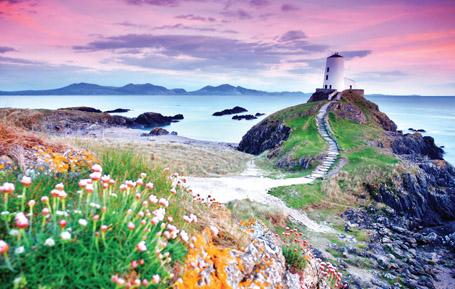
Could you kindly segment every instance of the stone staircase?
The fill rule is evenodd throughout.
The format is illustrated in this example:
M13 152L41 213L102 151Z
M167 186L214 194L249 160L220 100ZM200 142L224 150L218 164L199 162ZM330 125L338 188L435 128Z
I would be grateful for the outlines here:
M328 121L328 115L327 110L331 102L329 102L321 107L316 117L317 126L319 134L324 138L328 145L328 148L325 154L326 154L321 164L316 167L316 168L308 178L314 179L323 178L326 176L337 159L339 155L339 150L338 145L332 135Z

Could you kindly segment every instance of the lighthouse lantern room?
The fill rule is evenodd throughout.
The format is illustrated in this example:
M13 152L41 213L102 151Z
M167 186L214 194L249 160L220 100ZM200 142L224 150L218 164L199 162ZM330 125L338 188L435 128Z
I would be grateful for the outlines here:
M344 64L344 58L339 53L335 53L327 58L324 76L323 89L334 90L339 91L343 91L345 87Z

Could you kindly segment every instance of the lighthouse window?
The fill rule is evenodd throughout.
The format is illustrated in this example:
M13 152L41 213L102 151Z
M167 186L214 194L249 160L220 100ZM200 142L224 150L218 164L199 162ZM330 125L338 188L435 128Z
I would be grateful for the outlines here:
M326 80L328 80L328 75L326 75Z
M329 67L327 67L326 71L328 74L329 71Z

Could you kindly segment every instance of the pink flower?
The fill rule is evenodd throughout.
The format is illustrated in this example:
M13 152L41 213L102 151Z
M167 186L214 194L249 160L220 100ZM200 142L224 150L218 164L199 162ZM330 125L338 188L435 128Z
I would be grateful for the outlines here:
M9 250L9 245L5 242L6 241L0 240L0 254L7 254Z
M27 218L24 214L25 213L19 212L15 217L16 226L21 229L26 228L29 226L29 222Z
M101 172L96 172L96 171L90 174L90 178L94 181L96 181L100 180L101 176Z
M127 186L126 184L121 184L119 187L120 191L126 191L128 187Z
M182 230L179 235L180 235L180 237L184 242L188 242L189 241L189 237L186 231Z
M91 168L92 172L96 172L101 173L102 171L102 167L98 164L94 164Z
M5 182L1 187L1 191L5 193L10 194L14 192L15 190L15 185L11 183Z
M66 220L61 220L59 221L59 225L63 230L65 228L67 224Z
M83 187L84 189L87 184L87 180L85 179L81 179L80 181L79 179L78 186L82 189Z
M172 188L170 191L170 193L175 195L177 193L175 188Z
M129 222L128 225L127 224L129 230L134 230L135 228L135 224L131 222Z
M150 190L152 190L154 188L154 184L150 182L146 184L146 188Z
M139 242L136 246L136 248L139 252L143 252L147 251L147 247L145 241L143 241Z
M104 183L109 183L110 181L110 176L108 175L104 175L101 177L101 181Z
M138 266L138 262L135 260L133 260L133 262L132 260L130 264L133 269L137 268Z
M41 213L42 213L43 216L47 216L51 213L50 212L49 208L43 208Z
M49 202L49 198L47 196L43 196L42 198L41 196L41 202L47 204Z
M163 206L166 207L170 206L169 205L169 203L166 199L162 198L160 198L158 203Z
M102 232L106 232L108 230L108 226L106 225L101 225L100 229L101 229Z
M93 184L91 184L87 183L85 187L85 190L90 193L92 193L94 190Z
M154 204L158 203L158 200L156 196L154 195L150 195L149 198L149 202L153 203Z
M31 209L32 208L34 207L36 203L35 200L32 200L28 201L28 205Z
M30 186L32 181L30 177L26 176L23 176L21 180L21 184L25 187L29 187Z
M137 179L136 183L138 186L142 186L144 183L142 179L140 178L138 179Z
M150 282L146 279L144 279L142 280L142 284L144 287L148 287L149 283Z
M154 284L158 284L160 281L160 276L158 275L153 275L152 277L152 281Z
M56 190L63 191L64 190L64 186L63 183L60 183L56 185L55 188Z
M215 226L211 225L213 226L210 226L210 229L213 235L217 236L219 233L219 229Z

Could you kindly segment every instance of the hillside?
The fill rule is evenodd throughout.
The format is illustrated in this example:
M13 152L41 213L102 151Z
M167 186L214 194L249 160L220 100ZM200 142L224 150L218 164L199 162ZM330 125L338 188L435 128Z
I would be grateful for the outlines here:
M121 87L105 86L88 83L75 83L64 87L54 89L40 90L5 91L0 91L0 95L254 95L258 96L271 95L285 95L304 96L305 94L301 92L269 92L250 89L239 86L233 86L228 84L224 84L217 86L207 86L195 91L187 91L181 88L168 89L168 88L147 83L143 84L133 84L131 83Z
M269 194L281 198L288 206L305 211L314 219L319 220L337 229L338 235L320 235L304 230L305 236L329 259L337 260L337 264L342 267L355 288L399 288L390 286L398 283L405 288L435 288L438 272L447 266L451 267L455 259L453 253L455 237L451 224L455 219L455 214L449 208L455 206L455 169L443 159L443 150L435 145L432 137L424 137L418 133L406 134L396 130L396 126L376 105L363 97L363 91L343 91L341 100L329 104L327 122L330 131L339 148L340 155L329 171L327 177L311 184L279 187L270 190ZM251 129L243 138L238 150L259 155L258 165L269 170L271 175L308 175L325 157L327 145L318 132L316 122L319 109L328 102L326 96L314 94L307 103L284 109L268 117ZM434 266L435 259L441 261ZM427 271L434 267L434 272Z

